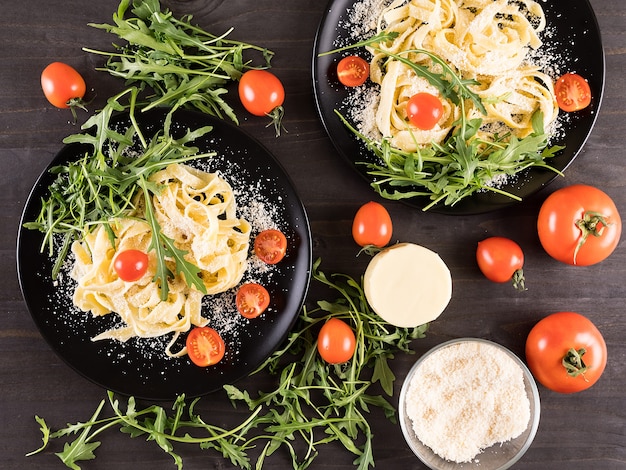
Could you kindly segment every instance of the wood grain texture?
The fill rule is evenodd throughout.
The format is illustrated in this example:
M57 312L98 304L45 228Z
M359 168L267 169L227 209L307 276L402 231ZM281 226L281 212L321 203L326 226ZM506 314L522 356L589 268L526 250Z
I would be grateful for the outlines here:
M455 337L476 336L500 342L523 357L524 340L532 325L544 315L561 310L574 310L589 316L604 334L609 350L609 363L600 383L577 395L559 395L540 386L542 413L538 434L530 450L514 468L522 470L626 470L626 250L623 241L613 255L603 263L583 269L565 266L549 258L539 245L534 226L538 208L547 195L558 187L575 183L598 185L612 196L626 218L626 171L624 141L626 134L626 3L621 0L591 0L601 29L606 57L606 82L604 99L595 127L582 153L561 179L512 209L476 216L448 216L418 212L398 203L386 203L395 224L394 239L419 243L437 251L450 266L454 282L454 294L447 311L432 326L426 338L414 342L415 356L399 355L392 365L398 379L392 403L396 403L400 384L415 358L436 344ZM95 69L100 59L82 51L81 47L108 48L112 38L86 24L110 22L118 0L87 2L76 0L30 0L4 3L0 20L0 157L0 259L5 285L0 294L0 469L63 469L51 450L28 459L23 456L40 445L40 432L32 416L41 415L53 426L87 419L105 392L70 370L43 341L23 303L17 277L15 251L18 225L23 205L38 175L57 152L65 135L76 132L69 113L51 108L40 91L39 74L50 61L61 60L76 66L84 75L95 98L91 108L96 109L124 85ZM360 204L376 197L358 175L337 155L317 116L311 85L311 65L314 36L325 7L324 1L224 0L179 0L164 3L178 14L192 14L196 23L217 35L234 26L232 37L275 50L274 70L284 82L287 94L284 135L276 139L262 118L244 117L240 126L257 138L278 158L291 177L307 209L313 232L314 258L321 258L323 271L361 275L367 258L357 257L350 233L351 218ZM507 285L495 285L483 279L474 261L474 244L487 235L513 236L526 252L527 293L517 294ZM170 458L152 444L114 432L104 435L97 459L82 466L86 469L131 468L135 470L176 468ZM404 443L399 427L373 411L374 451L377 468L424 469ZM244 419L245 411L233 408L222 394L204 398L199 411L216 424L232 425ZM185 469L231 469L229 462L211 451L179 446ZM351 469L353 457L336 445L320 446L320 455L312 468ZM272 387L272 378L262 375L243 380L239 385L254 390ZM266 469L288 469L288 456L280 452L266 462ZM327 292L313 284L307 301L312 304Z

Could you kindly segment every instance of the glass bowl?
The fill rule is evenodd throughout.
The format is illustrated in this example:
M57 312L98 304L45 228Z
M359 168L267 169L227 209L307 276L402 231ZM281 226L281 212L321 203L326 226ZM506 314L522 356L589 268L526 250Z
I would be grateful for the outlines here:
M445 342L433 348L419 358L409 371L401 389L398 409L401 428L405 439L411 449L420 460L431 469L440 470L454 470L475 468L485 470L501 470L509 468L521 458L530 446L537 432L540 415L540 402L537 386L532 375L522 360L506 348L496 343L478 338L461 338ZM530 418L525 430L517 437L501 443L497 443L484 449L469 461L461 463L443 458L423 443L418 438L413 427L412 419L407 415L407 397L410 384L413 378L426 359L436 352L444 348L468 342L495 347L512 359L522 369L524 385L530 408Z

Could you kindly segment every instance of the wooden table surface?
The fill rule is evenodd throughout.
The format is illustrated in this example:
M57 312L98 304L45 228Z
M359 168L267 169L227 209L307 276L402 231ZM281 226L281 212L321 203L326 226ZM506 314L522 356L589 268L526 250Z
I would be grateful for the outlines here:
M454 284L453 298L444 314L431 327L426 338L413 342L417 356L399 354L391 365L398 378L392 402L396 406L401 382L416 357L445 340L464 336L480 337L499 342L523 357L525 337L535 322L549 313L569 309L589 316L601 330L608 344L609 360L603 378L589 390L573 395L556 394L541 386L541 421L534 443L515 469L626 469L626 252L623 241L609 259L592 267L569 267L551 259L540 247L534 224L540 204L554 189L577 182L603 187L626 217L626 173L624 142L626 131L626 33L626 4L621 0L591 0L602 34L606 57L606 83L603 103L594 130L581 153L562 178L513 208L481 215L455 216L419 212L400 203L384 202L395 223L394 239L422 244L439 253L450 267ZM108 48L112 37L86 24L110 22L118 1L31 0L4 3L0 20L0 83L0 260L5 279L0 296L0 468L63 469L63 465L52 453L60 450L57 443L41 455L25 458L25 454L41 445L40 434L34 415L42 415L53 428L88 419L106 392L68 368L41 337L23 301L17 278L15 247L21 211L36 178L60 148L63 137L77 131L69 112L55 109L46 102L39 85L40 72L50 61L63 60L79 69L97 96L89 109L96 109L123 86L118 79L94 70L97 60L80 47ZM168 1L166 5L178 14L193 14L195 23L216 34L234 26L231 37L275 50L274 71L283 81L287 92L285 122L288 132L276 139L263 118L243 117L241 127L261 141L280 160L296 186L310 218L314 258L321 258L324 272L361 276L368 257L355 258L356 250L350 234L352 216L360 205L377 196L334 150L315 110L311 76L312 49L316 30L325 9L324 1L222 0ZM483 278L474 261L475 243L490 234L514 237L526 252L527 292L518 294L508 285L493 284ZM135 470L176 468L172 460L153 444L112 431L102 435L96 459L83 465L87 469L131 468ZM405 444L399 427L375 412L371 414L376 468L425 468ZM230 463L215 453L184 446L178 447L186 469L230 468ZM208 421L214 416L225 426L239 421L224 393L203 397L201 410ZM352 469L353 456L336 444L321 446L313 468ZM267 460L265 468L288 468L288 456L281 452ZM241 381L238 386L255 391L266 378L257 376ZM313 284L306 302L320 301L318 287Z

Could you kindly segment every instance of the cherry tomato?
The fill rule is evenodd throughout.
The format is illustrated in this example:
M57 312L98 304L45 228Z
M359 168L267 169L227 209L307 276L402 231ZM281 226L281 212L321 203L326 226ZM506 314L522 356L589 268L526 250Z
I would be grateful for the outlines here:
M41 84L44 94L50 103L59 108L64 108L83 107L84 104L82 100L86 91L86 85L82 76L71 66L61 62L53 62L44 69L41 75Z
M343 86L353 87L363 85L369 76L369 63L364 59L358 56L347 56L340 60L337 66L337 73L338 79Z
M133 282L141 278L147 271L149 260L148 255L142 251L134 249L130 249L119 252L115 258L113 267L121 280L128 282Z
M241 101L246 110L252 114L258 116L262 116L270 114L277 108L283 105L285 96L284 88L281 82L276 75L266 70L249 70L243 74L239 82L238 90Z
M476 253L476 257L479 268L486 278L494 282L501 283L512 281L514 286L520 290L525 290L523 273L524 255L522 249L515 241L504 237L490 237L478 243Z
M607 360L607 349L604 338L598 329L586 316L573 312L559 312L547 316L538 322L531 330L526 341L525 352L528 365L535 378L544 386L559 393L572 393L584 390L596 383L604 371Z
M443 113L443 106L441 101L438 97L426 92L421 92L412 96L408 102L406 112L410 123L422 130L430 130L438 123Z
M187 352L191 361L196 365L201 367L205 367L213 365L221 361L225 353L225 343L217 331L209 327L196 327L190 331L186 339Z
M248 283L242 285L238 290L236 297L236 305L239 312L242 316L250 319L255 318L262 314L268 307L270 302L270 296L266 288L259 284L255 283Z
M620 215L613 201L606 193L592 186L578 184L562 188L554 192L543 202L538 215L537 226L540 242L547 253L554 258L566 264L584 266L595 264L605 259L614 251L620 240L622 225Z
M254 249L256 256L266 263L269 264L276 264L282 260L286 254L287 242L285 235L280 231L276 229L267 229L259 233L256 237L254 243Z
M377 202L370 201L359 208L354 218L352 228L352 234L354 239L357 244L363 247L370 245L378 247L382 247L388 244L392 236L393 227L390 215L383 205Z
M560 77L556 82L554 88L558 106L564 111L569 112L577 111L586 108L591 102L591 90L587 81L579 75L574 73L568 73Z
M346 362L351 359L354 353L356 345L356 339L353 331L347 323L337 318L330 318L322 327L319 334L317 344L317 348L320 355L325 361L331 364L338 364Z

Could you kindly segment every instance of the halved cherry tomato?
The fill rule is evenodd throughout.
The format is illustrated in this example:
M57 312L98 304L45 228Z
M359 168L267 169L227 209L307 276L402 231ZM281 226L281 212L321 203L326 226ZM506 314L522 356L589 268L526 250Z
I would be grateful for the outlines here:
M608 257L615 249L620 241L622 226L620 214L612 199L600 189L587 185L577 184L561 188L552 193L543 203L538 214L537 225L539 239L546 252L555 259L570 265L586 266L598 263Z
M338 364L346 362L351 359L354 354L356 343L354 332L348 324L337 318L330 318L322 327L319 334L317 344L317 348L320 355L325 361L331 364Z
M500 283L511 281L516 289L521 290L525 290L523 273L524 255L522 249L515 241L504 237L488 237L477 244L476 257L479 268L486 278L493 282Z
M268 264L276 264L282 260L286 254L287 242L285 235L280 231L276 229L267 229L259 233L256 237L254 243L254 250L256 255L263 261Z
M86 91L86 85L82 76L71 66L61 62L53 62L46 67L42 72L41 77L41 84L44 94L50 103L59 108L65 108L84 107L83 98Z
M209 327L196 327L190 331L186 339L187 352L191 361L198 366L205 367L213 365L219 362L223 359L225 352L225 343L217 331Z
M148 255L142 251L134 249L128 249L120 252L116 255L113 266L120 279L127 282L133 282L141 278L147 271L149 260Z
M236 297L236 306L240 314L245 317L250 319L255 318L262 314L268 307L270 302L270 296L267 290L262 285L255 283L248 283L242 285L238 290Z
M577 111L586 108L591 102L591 90L587 81L581 76L575 73L567 73L556 80L554 89L558 106L564 111L569 112Z
M352 234L354 239L357 244L363 247L371 245L381 248L387 245L392 238L393 227L390 215L384 206L378 202L370 201L359 208L354 218L352 228Z
M443 106L441 101L438 97L426 92L421 92L412 96L407 103L407 116L411 124L422 130L431 130L439 121L443 113Z
M364 59L358 56L347 56L340 60L337 66L337 72L338 80L344 85L350 87L356 87L364 84L369 76L369 63Z
M572 393L584 390L596 383L604 371L607 361L607 349L605 341L600 331L586 316L573 312L559 312L547 316L538 322L531 330L527 338L525 350L528 365L535 378L544 386L559 393Z

